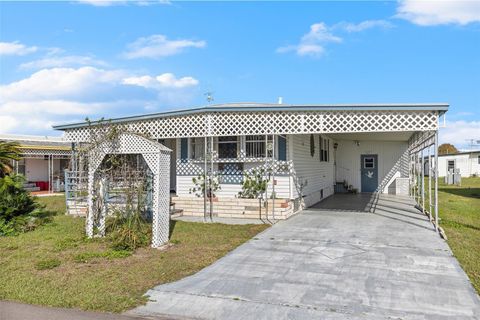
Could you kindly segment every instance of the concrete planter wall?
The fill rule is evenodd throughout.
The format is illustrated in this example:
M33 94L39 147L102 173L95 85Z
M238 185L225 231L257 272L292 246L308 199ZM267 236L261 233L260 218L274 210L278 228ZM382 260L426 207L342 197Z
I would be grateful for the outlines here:
M273 219L273 202L270 198L266 204L262 201L261 205L258 199L226 198L219 197L213 204L213 212L214 216L228 218ZM183 210L183 216L204 216L204 202L203 198L191 197L173 197L171 201L175 203L175 208ZM294 214L294 206L292 201L288 199L275 199L275 220L283 220Z

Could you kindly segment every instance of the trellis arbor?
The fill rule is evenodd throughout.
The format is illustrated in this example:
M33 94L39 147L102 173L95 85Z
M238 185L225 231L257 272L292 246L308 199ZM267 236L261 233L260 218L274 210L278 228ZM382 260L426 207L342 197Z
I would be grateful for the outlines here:
M336 192L375 192L405 194L415 197L425 210L425 204L421 195L425 193L420 166L414 165L421 160L421 150L428 149L436 157L436 140L440 117L448 110L448 104L363 104L341 105L298 105L242 103L217 105L170 112L114 119L108 122L128 132L134 132L160 142L173 150L169 189L173 192L176 206L183 210L183 215L192 215L260 218L270 220L284 219L305 207L310 206ZM260 197L264 204L259 208L254 206L258 199L240 199L241 195L253 193L242 192L244 176L255 169L262 169L268 182L267 190ZM65 131L65 138L76 144L88 141L98 128L96 122L61 125L54 128ZM203 196L189 192L194 186L193 177L207 176ZM219 181L220 187L214 192L208 190L210 181ZM435 177L435 160L431 162L430 177ZM438 212L435 190L435 199L430 202Z
M96 172L106 155L111 154L123 155L128 154L137 154L141 155L148 166L153 175L152 201L152 247L159 247L168 241L169 229L169 201L170 201L168 184L170 171L170 156L171 150L157 142L148 139L139 135L125 132L121 133L112 140L106 140L94 146L88 150L88 210L86 228L86 232L89 237L94 236L94 226L98 227L98 234L103 236L105 232L105 221L107 210L98 209L94 204L95 192L94 188L95 184ZM98 217L98 221L95 226L95 217Z

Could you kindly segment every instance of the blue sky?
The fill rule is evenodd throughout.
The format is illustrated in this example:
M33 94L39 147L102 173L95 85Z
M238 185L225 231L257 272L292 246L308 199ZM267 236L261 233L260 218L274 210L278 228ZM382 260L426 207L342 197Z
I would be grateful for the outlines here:
M51 129L52 124L80 121L86 118L111 117L147 113L206 104L205 92L213 91L215 103L252 101L259 102L275 102L282 95L284 103L310 103L448 102L452 105L447 115L448 127L441 130L441 140L465 147L467 138L480 139L480 1L438 1L406 1L396 2L216 2L191 3L127 2L98 1L33 3L29 2L0 2L0 132L32 134L60 134Z

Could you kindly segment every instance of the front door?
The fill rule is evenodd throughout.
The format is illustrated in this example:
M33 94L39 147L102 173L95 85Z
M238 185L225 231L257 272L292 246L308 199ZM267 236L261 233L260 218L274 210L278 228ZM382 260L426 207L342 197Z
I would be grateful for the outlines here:
M375 192L378 187L378 155L361 155L361 192Z

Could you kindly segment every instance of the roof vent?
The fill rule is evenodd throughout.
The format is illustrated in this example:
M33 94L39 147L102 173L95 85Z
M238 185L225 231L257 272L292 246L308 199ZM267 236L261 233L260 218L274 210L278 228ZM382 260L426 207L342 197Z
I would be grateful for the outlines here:
M278 104L283 104L283 97L278 97Z

